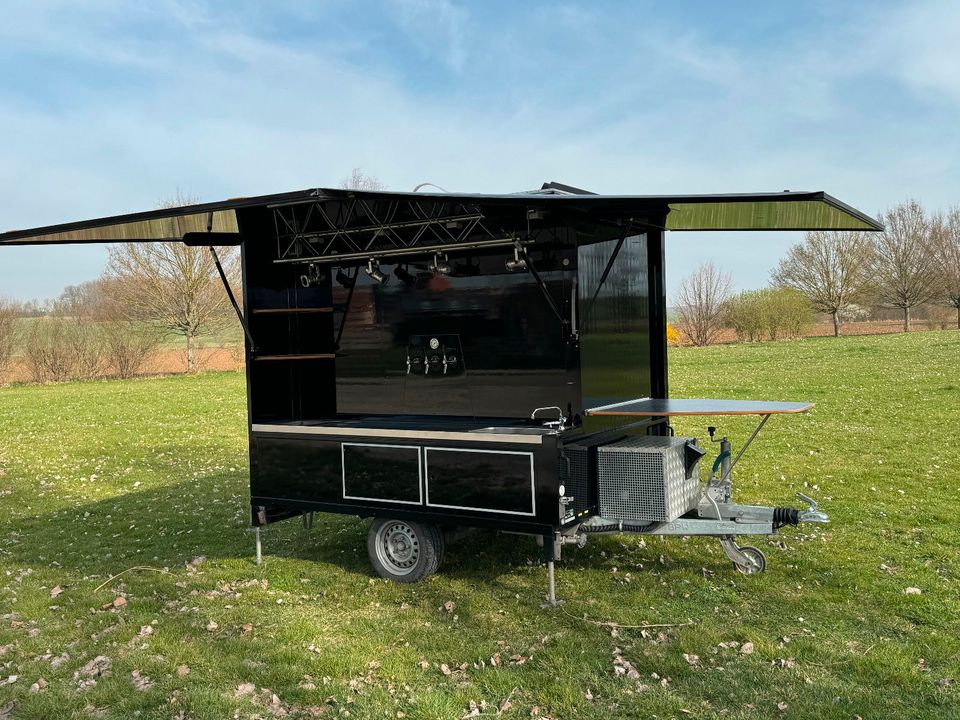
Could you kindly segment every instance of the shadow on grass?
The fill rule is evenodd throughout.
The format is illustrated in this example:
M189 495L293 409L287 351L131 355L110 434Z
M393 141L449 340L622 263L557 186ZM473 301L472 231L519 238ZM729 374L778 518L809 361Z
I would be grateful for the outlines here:
M264 532L264 552L273 555L336 565L345 571L371 577L376 577L367 555L367 532L371 521L333 514L318 514L313 528L305 531L299 519L291 519L269 527ZM444 558L439 573L454 580L496 585L503 574L512 573L532 562L538 563L542 553L532 537L522 537L478 529L470 529L446 543Z
M14 530L16 541L7 546L8 558L15 562L32 562L41 559L83 572L97 571L109 558L148 557L154 564L171 565L183 561L190 553L229 557L242 556L244 547L252 548L252 542L247 538L233 508L227 506L223 491L225 481L234 482L228 475L215 475L112 495L106 498L77 504L55 511L8 520L8 527ZM201 494L198 487L215 486L220 492L213 494Z
M235 473L219 473L128 491L51 512L11 519L12 539L2 553L10 565L57 563L62 569L84 575L109 575L135 565L175 568L202 554L212 560L248 560L253 569L255 541L247 523L249 512L246 477ZM375 577L367 557L366 542L369 520L327 513L317 515L313 529L305 530L299 517L266 526L262 531L265 558L302 560L330 566L357 576ZM542 550L532 537L503 534L488 530L470 529L448 542L441 573L453 580L498 586L503 575L514 576L542 563ZM659 551L641 549L634 541L611 537L591 537L587 548L565 548L559 567L569 571L596 567L617 559L653 563ZM698 574L704 561L683 551L677 542L677 553L666 553L656 568L661 571L682 570ZM152 473L163 472L165 468L151 468Z
M236 474L214 474L157 486L128 491L49 512L17 517L7 521L13 537L2 553L10 565L56 562L61 567L84 575L139 563L161 567L179 566L199 555L212 559L254 559L254 538L246 520L249 510L245 484ZM297 559L334 565L348 572L373 576L366 554L366 533L370 523L348 515L318 514L313 529L305 530L299 517L268 525L262 531L264 556ZM530 558L539 558L540 551L531 538L519 543L516 537L474 531L449 546L444 569L452 573L492 577L502 568L525 563Z

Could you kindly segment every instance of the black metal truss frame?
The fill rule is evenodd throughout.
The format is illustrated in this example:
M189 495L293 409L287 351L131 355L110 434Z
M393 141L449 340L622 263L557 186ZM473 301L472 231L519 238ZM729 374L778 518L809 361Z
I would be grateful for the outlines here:
M332 262L376 257L439 252L521 242L520 234L492 226L478 205L461 201L398 199L374 202L362 197L354 197L343 200L324 198L305 203L272 207L277 245L277 263Z

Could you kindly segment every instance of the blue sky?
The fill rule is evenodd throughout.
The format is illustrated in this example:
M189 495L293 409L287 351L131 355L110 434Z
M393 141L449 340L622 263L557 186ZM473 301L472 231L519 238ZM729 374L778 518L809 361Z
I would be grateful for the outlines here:
M398 190L429 180L451 190L495 192L529 189L551 179L607 193L676 193L822 189L872 214L911 196L936 209L960 202L960 41L960 3L944 0L848 2L455 2L451 0L224 2L90 0L83 3L35 0L5 5L0 38L0 228L13 229L151 208L178 190L206 200L337 184L356 165ZM672 234L668 236L669 289L700 260L712 260L732 274L739 288L759 287L796 234ZM65 286L98 276L106 255L102 247L69 247L0 250L0 294L20 298L55 296Z

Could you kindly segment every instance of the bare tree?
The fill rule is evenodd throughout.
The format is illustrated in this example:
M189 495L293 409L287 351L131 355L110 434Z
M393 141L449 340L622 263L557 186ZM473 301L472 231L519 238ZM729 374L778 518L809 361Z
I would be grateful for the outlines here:
M228 321L229 300L220 282L213 258L207 247L189 247L179 242L158 242L154 243L126 243L110 246L105 277L109 282L113 301L122 308L130 319L157 323L170 331L186 337L187 371L194 372L197 368L197 344L200 333L216 330ZM239 281L239 258L236 248L217 248L224 270L232 284ZM177 194L173 199L160 203L164 207L178 207L198 203L197 199Z
M381 191L386 189L387 185L375 177L364 173L361 168L355 167L348 178L342 178L340 182L341 188L369 191Z
M98 279L84 282L77 285L66 286L62 292L52 303L48 314L98 322L104 320L105 305L109 301L104 292L104 279Z
M721 272L711 263L701 263L693 273L682 280L678 292L679 328L694 346L704 346L712 344L723 330L726 308L731 295L733 284L729 275Z
M960 206L954 206L945 214L938 214L933 221L932 239L934 251L941 278L941 287L944 297L948 304L955 308L957 312L957 326L960 330Z
M17 324L18 318L17 305L0 297L0 378L4 375L12 359L17 333Z
M104 338L105 325L102 315L103 298L99 280L66 287L59 297L49 302L47 312L33 319L23 334L23 363L31 378L37 382L62 382L70 380L101 377L108 368Z
M873 252L873 238L867 232L823 231L807 232L804 241L791 247L771 275L773 282L780 286L792 288L804 294L816 311L831 314L835 336L839 337L841 333L841 316L854 301L866 295L870 286L870 265Z
M104 277L72 286L67 286L61 294L52 304L50 318L66 318L78 325L88 325L83 334L74 329L67 332L70 340L75 341L77 336L86 338L88 342L96 338L98 351L102 357L99 368L105 372L111 368L119 378L129 378L135 376L148 358L162 342L165 330L153 320L137 318L117 301L121 294L115 286L118 281ZM83 374L79 363L72 373ZM39 339L31 338L36 348ZM48 329L47 334L55 332Z
M876 285L877 296L884 305L903 310L903 330L909 333L912 309L935 298L938 294L940 281L935 254L932 250L931 237L931 225L921 205L916 200L909 200L886 212L881 218L886 227L876 240L876 250L871 261L871 269Z

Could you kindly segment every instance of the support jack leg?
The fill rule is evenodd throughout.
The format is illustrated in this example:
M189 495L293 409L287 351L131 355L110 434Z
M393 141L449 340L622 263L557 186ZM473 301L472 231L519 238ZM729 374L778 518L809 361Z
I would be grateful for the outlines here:
M552 608L562 605L565 601L556 599L555 568L555 562L552 560L547 560L548 592L546 602L540 605L543 608Z
M563 543L558 534L551 536L539 536L537 541L543 548L543 558L545 562L547 570L548 590L546 598L546 602L541 604L541 608L554 608L564 603L556 598L555 561L559 559Z
M259 566L262 564L262 552L261 529L258 525L254 528L255 542L255 564Z

